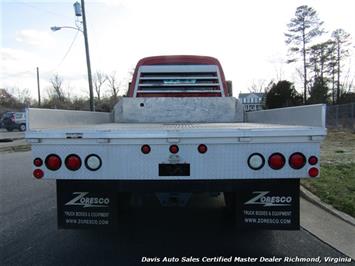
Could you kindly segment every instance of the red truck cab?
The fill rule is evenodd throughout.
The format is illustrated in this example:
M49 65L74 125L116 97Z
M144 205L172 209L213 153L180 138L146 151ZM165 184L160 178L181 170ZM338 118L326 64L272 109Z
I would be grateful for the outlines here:
M131 97L222 97L229 96L226 80L220 63L216 58L204 56L184 55L162 56L147 57L142 59L138 62L133 75L132 82L129 87L128 96Z

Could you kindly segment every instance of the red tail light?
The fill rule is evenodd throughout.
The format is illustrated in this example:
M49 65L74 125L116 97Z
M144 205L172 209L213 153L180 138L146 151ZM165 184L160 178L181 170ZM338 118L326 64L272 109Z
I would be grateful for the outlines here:
M313 156L309 157L308 161L310 165L314 165L318 163L318 158L316 156Z
M200 153L202 153L203 154L207 152L207 146L203 144L200 144L198 147L199 154Z
M35 169L33 172L33 176L38 179L41 179L44 175L43 171L40 169Z
M306 160L305 156L301 153L297 152L297 153L292 154L289 159L289 165L294 169L300 169L305 166L306 162Z
M142 145L141 150L143 154L147 154L150 153L151 149L149 145L145 144L146 145Z
M308 172L310 177L317 177L319 174L319 170L317 168L313 167L311 168L310 168Z
M65 164L68 169L72 171L76 171L76 170L80 169L82 163L80 157L74 154L70 154L72 155L67 156L65 160Z
M60 168L62 163L60 157L58 155L52 154L50 155L48 155L45 161L45 164L48 169L54 171L59 169Z
M178 153L179 149L180 148L176 145L171 145L169 149L171 153L175 154Z
M285 157L280 153L273 153L269 158L268 163L271 168L275 170L278 170L282 168L285 164Z
M35 158L33 162L33 164L37 167L38 167L42 166L43 162L42 159L38 158Z

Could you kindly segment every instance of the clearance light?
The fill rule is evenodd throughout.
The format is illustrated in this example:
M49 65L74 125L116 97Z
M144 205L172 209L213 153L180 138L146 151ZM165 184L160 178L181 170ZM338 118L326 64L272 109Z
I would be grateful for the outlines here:
M149 145L145 144L146 145L142 145L141 150L143 154L147 154L150 153L151 149Z
M41 179L44 175L43 171L40 169L35 169L33 172L33 176L38 179Z
M317 177L319 175L319 171L318 168L313 167L311 168L310 168L308 172L310 177Z
M273 153L269 158L268 163L269 165L272 169L277 170L282 169L285 164L285 157L280 153Z
M43 165L43 163L42 159L39 158L35 158L33 162L33 164L37 167L39 167Z
M309 157L308 161L310 165L314 165L318 163L318 158L316 156L313 156Z
M297 153L292 154L289 159L289 165L294 169L300 169L305 166L306 162L306 160L305 156L301 153L297 152Z
M261 154L257 153L253 153L255 154L250 155L248 159L248 165L251 169L255 170L259 170L260 169L264 166L265 162L265 161L264 157Z
M199 154L200 153L202 153L203 154L207 152L207 146L204 144L200 144L198 147Z
M176 145L172 145L169 147L169 151L174 154L178 153L179 149L180 148Z
M72 171L74 171L78 170L81 166L81 161L80 157L74 154L70 154L72 155L67 156L65 160L65 164L68 169Z
M88 155L85 161L85 164L88 169L92 171L96 171L97 170L101 167L102 163L100 157L94 154Z
M62 163L60 157L58 155L52 154L50 155L48 155L45 161L45 164L48 169L53 171L58 170L61 166Z

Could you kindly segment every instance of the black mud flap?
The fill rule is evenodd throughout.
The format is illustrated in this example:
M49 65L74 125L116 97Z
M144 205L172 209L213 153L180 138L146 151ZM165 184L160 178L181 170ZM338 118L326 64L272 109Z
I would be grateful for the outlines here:
M57 202L58 224L58 228L63 229L101 229L113 231L117 229L117 193L108 186L103 183L86 181L57 180Z
M237 194L236 207L236 212L237 226L241 228L260 229L289 230L298 230L300 226L299 223L299 179L292 179L282 180L259 180L242 182Z

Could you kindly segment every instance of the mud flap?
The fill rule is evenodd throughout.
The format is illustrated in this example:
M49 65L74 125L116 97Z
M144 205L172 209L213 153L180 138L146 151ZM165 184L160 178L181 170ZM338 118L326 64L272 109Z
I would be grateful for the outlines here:
M264 180L246 181L241 183L240 189L238 189L236 203L236 216L237 226L241 228L260 229L287 230L298 230L300 226L299 223L299 208L299 179L288 179L286 180Z
M57 180L57 204L58 228L63 229L103 229L112 231L117 228L117 214L118 210L117 205L117 193L108 186L103 183L86 181Z

